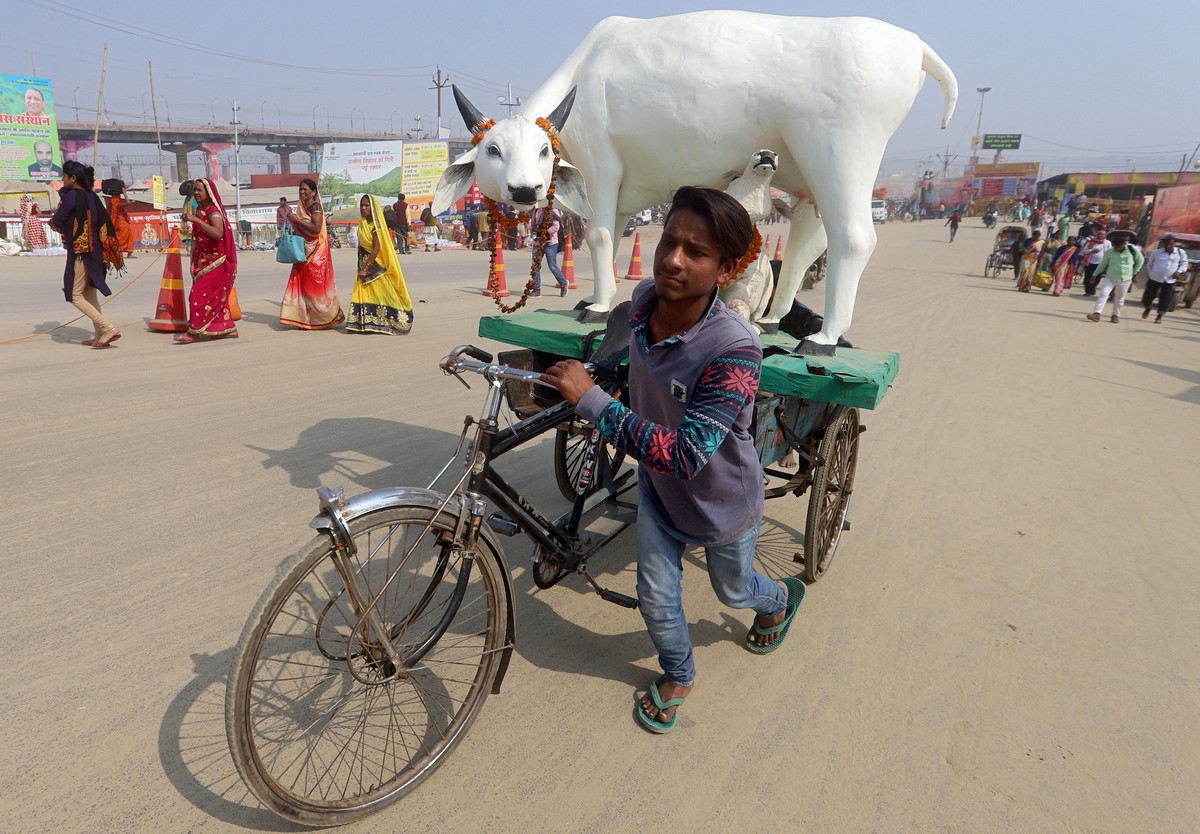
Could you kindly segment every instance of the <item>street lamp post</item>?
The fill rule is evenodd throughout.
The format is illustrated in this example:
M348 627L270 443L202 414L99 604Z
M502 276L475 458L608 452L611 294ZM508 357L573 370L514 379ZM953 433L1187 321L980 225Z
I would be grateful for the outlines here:
M277 126L279 131L282 131L281 114L281 110L278 104L270 101L276 108L277 112Z
M210 101L210 124L214 125L216 124L215 117L215 102L219 96L214 96Z
M238 129L241 123L238 117L239 107L236 100L231 101L233 118L232 122L234 139L235 159L235 201L236 215L237 219L232 222L236 225L240 223L241 217L240 192L240 149ZM234 240L236 245L237 237L235 236ZM238 234L235 230L234 235Z
M981 101L977 124L976 136L979 138L973 144L973 149L978 150L982 143L981 125L985 98L986 94L991 91L992 87L978 87L977 91L981 96Z
M328 109L323 105L319 104L314 106L313 111L313 128L314 132L317 130L316 115L317 108L324 109L326 113L327 131L330 131L329 122L329 114Z
M75 119L78 123L79 119L79 116L77 100L77 94L80 87L76 86L73 93L73 98L75 115Z
M357 109L360 116L364 116L363 126L363 130L365 133L365 117L362 111L356 107L352 107L350 114L351 128L351 132L355 131L354 130L354 114Z
M499 104L508 108L510 117L512 114L512 109L521 105L522 101L520 97L513 98L511 87L511 83L507 83L507 97L497 96L496 99ZM472 126L468 126L470 129Z
M265 99L260 105L260 114L261 126L265 131L265 113L264 113L266 101Z
M170 127L171 124L171 119L169 109L169 99L168 101L164 95L163 100L165 106L167 122Z

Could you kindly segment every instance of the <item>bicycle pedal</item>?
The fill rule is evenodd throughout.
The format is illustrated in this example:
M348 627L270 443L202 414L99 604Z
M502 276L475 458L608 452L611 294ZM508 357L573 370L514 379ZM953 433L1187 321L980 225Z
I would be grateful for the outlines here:
M520 530L519 525L514 521L502 513L498 512L493 512L486 520L487 525L496 533L507 537L514 537Z
M602 588L598 592L601 598L607 601L629 609L637 609L639 604L637 599L621 593Z

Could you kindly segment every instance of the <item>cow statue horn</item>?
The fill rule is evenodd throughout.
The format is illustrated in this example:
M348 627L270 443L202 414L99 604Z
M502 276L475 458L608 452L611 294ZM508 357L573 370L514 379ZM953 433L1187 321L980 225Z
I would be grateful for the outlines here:
M560 132L563 128L566 120L569 115L575 99L577 87L572 87L568 93L560 103L546 119Z
M452 89L455 100L462 116L469 130L473 133L477 131L479 127L487 122L487 118L473 105L459 89L456 85L452 85Z

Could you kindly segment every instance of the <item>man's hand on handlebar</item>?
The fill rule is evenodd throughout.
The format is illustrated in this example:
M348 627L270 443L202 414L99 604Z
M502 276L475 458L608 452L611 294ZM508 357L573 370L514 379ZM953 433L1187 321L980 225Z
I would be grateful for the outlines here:
M583 364L576 360L571 359L560 361L551 366L542 374L541 379L557 388L566 400L573 405L577 405L579 401L590 388L594 387L595 383Z

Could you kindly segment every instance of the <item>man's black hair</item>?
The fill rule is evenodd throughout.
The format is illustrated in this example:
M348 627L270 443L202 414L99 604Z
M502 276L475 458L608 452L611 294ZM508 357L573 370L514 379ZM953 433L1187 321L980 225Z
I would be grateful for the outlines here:
M694 186L683 186L675 193L667 219L677 210L686 210L694 212L706 220L718 245L721 263L738 262L750 247L755 229L745 208L736 200L725 192L710 187Z

